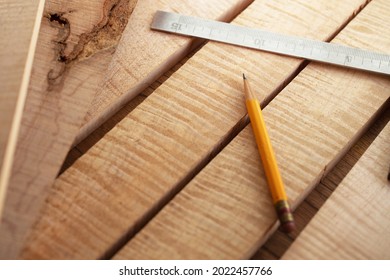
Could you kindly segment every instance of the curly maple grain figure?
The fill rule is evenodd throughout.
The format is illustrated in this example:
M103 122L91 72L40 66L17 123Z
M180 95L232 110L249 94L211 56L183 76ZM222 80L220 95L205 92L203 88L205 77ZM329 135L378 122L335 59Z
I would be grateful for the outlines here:
M75 139L74 144L78 143L87 136L128 102L179 61L193 48L203 41L180 37L173 37L163 33L150 30L151 23L156 10L163 10L179 12L196 16L204 15L204 17L229 22L254 0L227 0L219 1L199 0L195 2L191 1L183 1L161 0L157 2L148 0L137 6L124 33L122 40L108 70L105 82L94 99L86 117L85 122ZM136 53L138 59L133 59ZM144 71L150 68L154 71Z
M151 74L156 72L156 67L161 65L165 70L175 63L190 50L192 39L184 38L173 40L164 34L153 36L154 44L143 40L151 34L148 20L157 8L162 9L174 10L185 13L192 12L197 15L229 20L248 4L251 0L209 0L206 5L193 5L192 1L153 0L131 1L94 0L90 1L67 1L49 0L46 5L35 62L34 69L22 125L9 191L7 196L4 215L0 229L0 257L7 258L18 257L26 234L39 216L40 207L70 148L73 140L94 97L98 88L102 87L106 69L113 55L114 48L109 48L104 44L95 44L95 38L102 42L106 35L117 34L110 28L115 26L110 17L121 22L121 14L114 11L127 6L130 12L137 2L135 9L131 14L127 26L132 26L124 30L125 37L121 42L127 46L120 49L118 60L127 65L124 79L131 79L134 68L139 76L130 80L138 86L132 91L134 95L139 93L145 82L144 77L151 83L157 76ZM99 49L93 56L86 50ZM79 52L79 46L83 46L83 51ZM150 60L159 64L148 63ZM89 34L93 39L88 41ZM69 22L70 35L67 28ZM132 20L135 15L137 20Z
M242 125L246 110L242 98L242 83L237 77L244 69L250 73L262 73L261 78L253 76L253 85L264 98L270 98L296 75L302 64L301 60L210 42L195 54L177 71L58 178L39 221L26 244L23 258L93 258L110 257L134 235L138 246L147 249L135 250L129 257L176 258L242 258L253 248L260 235L275 223L275 214L267 187L258 183L261 172L257 161L247 168L250 174L246 175L235 164L235 153L221 170L236 166L222 177L217 170L209 177L204 178L189 195L178 193L183 202L170 204L170 219L163 219L163 224L150 219L159 211L185 186L203 168L218 150ZM351 18L353 14L365 1L295 1L282 0L276 1L258 0L239 15L234 22L246 26L261 26L270 30L325 40L334 36ZM241 142L235 149L238 158L253 157L258 151L249 149L252 143ZM149 221L155 230L143 235L144 230L135 235ZM296 91L312 89L312 79ZM219 184L208 178L224 179L223 184ZM287 183L291 195L296 185ZM173 40L177 40L172 35L157 33ZM263 222L265 226L259 233L258 226ZM343 71L338 85L343 84ZM384 84L374 79L371 84ZM371 107L376 110L380 100ZM244 139L252 139L252 135L245 135ZM179 219L180 215L185 213L187 218ZM153 254L154 244L158 250ZM239 189L236 180L243 186ZM208 201L202 204L202 197Z
M114 258L119 259L234 259L249 258L274 230L277 219L269 195L268 187L261 166L261 162L253 156L257 151L251 128L247 127L143 228ZM264 116L286 186L286 191L294 208L323 177L325 170L330 170L370 125L377 115L389 106L389 93L390 81L387 77L315 63L311 63L281 92L263 110ZM390 17L389 1L384 0L370 2L336 37L333 41L337 43L383 51L390 49L390 30L386 27ZM265 76L270 70L264 66L259 69L248 70L248 62L244 67L245 71L259 75L251 75L253 84L264 84ZM382 213L380 206L372 215L383 216L374 224L381 229L380 220L388 224L388 212ZM326 227L331 231L333 225L331 220ZM371 224L368 224L366 232L370 232ZM212 119L217 119L215 112ZM256 58L257 63L263 60ZM384 244L389 244L387 238Z
M388 170L388 165L390 161L390 123L386 126L344 179L338 187L284 255L282 259L357 259L390 260L390 206L389 202L390 196L390 185L385 175Z
M27 2L18 0L6 0L0 2L0 64L0 83L1 87L0 100L0 219L2 215L3 206L9 181L22 115L26 97L39 30L41 18L45 0Z

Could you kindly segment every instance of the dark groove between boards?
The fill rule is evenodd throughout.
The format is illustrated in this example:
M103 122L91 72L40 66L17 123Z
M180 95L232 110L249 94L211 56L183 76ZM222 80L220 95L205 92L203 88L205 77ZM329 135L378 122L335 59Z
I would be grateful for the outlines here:
M249 118L245 115L221 140L208 154L205 158L203 158L193 170L188 173L186 177L181 180L172 190L172 191L163 197L154 208L147 212L140 222L139 222L125 234L102 255L99 259L110 259L123 247L157 215L201 170L237 136L249 123ZM310 62L306 60L303 60L294 71L263 101L261 106L264 108L297 76L301 73L301 72ZM108 121L110 127L101 135L97 141L91 141L94 142L85 149L79 146L87 143L89 137L77 146L81 151L86 152L111 129L122 119L135 108L127 109L124 114L123 111L129 106L131 107L132 101L116 115L118 115L122 112L120 119L113 122ZM176 70L165 76L171 77L169 76L176 71L192 56L208 42L206 41L199 46L188 56L175 66ZM365 4L360 10L353 15L338 29L328 37L327 42L332 40L365 6ZM157 85L155 81L152 91L164 82Z
M164 73L146 89L136 97L131 100L110 118L96 129L93 132L78 143L69 151L57 176L59 176L75 163L74 162L84 154L102 138L107 133L150 95L174 73L178 70L193 56L207 44L208 40L196 38L194 38L190 52L170 69ZM231 16L230 21L232 21L244 11L248 7L252 4L254 0L248 2L248 4Z
M110 259L136 235L140 231L177 195L179 194L192 179L201 172L204 167L208 164L232 141L249 123L248 115L246 114L237 122L235 126L228 131L226 135L222 137L220 142L215 145L210 151L198 164L195 168L191 171L174 187L173 187L171 192L166 195L158 202L156 207L147 212L140 222L133 228L132 228L113 245L112 248L102 255L100 259ZM264 109L268 105L277 94L281 91L309 64L304 59L298 66L278 88L279 91L274 90L269 97L262 102L261 105Z
M333 192L341 181L369 146L365 147L364 150L359 153L359 149L355 147L359 144L355 144L350 150L321 181L298 207L295 209L294 214L297 225L296 231L290 235L292 241L288 246L284 246L283 253L286 252L289 247L310 221ZM252 257L251 259L266 259L266 252L270 251L269 247L280 241L286 233L282 232L279 227ZM330 36L327 42L332 41L346 26L373 0L367 0L365 4L361 5L347 20L343 25ZM381 115L377 117L382 125L381 130L389 120L389 110L388 108L389 100L387 100L387 108ZM334 178L331 177L335 172L334 170L340 169L344 165L350 165L343 169L344 171L341 176ZM317 210L307 216L307 212L303 209L307 207L313 207ZM311 201L320 196L320 205L316 208L316 203ZM370 133L375 133L371 131L376 128L372 128L365 132L362 138L363 139ZM353 164L348 164L346 160L349 156L353 158ZM273 253L278 257L274 259L280 259L283 254L280 255ZM381 123L383 117L385 120L385 124ZM357 143L361 143L363 140L359 139ZM378 135L380 131L376 131ZM327 181L327 185L323 183ZM322 191L325 190L326 194Z
M174 73L182 66L206 44L206 42L202 42L204 43L199 44L183 59L179 62L171 69L162 75L145 90L141 93L135 97L129 102L112 117L104 123L87 137L75 146L70 150L58 175L59 176L72 166L76 160L82 156L110 131L121 121L137 107L161 85Z
M265 259L271 259L269 252L276 257L273 259L280 259L311 220L345 177L361 157L390 120L390 102L387 102L387 107L381 115L379 115L376 121L347 153L343 158L321 181L300 205L296 209L294 212L294 216L297 224L297 229L293 234L289 234L290 242L285 242L286 234L281 231L280 228L276 231L252 257L252 259L262 260ZM277 252L272 248L277 248Z
M184 188L196 175L200 173L202 169L236 137L249 123L249 119L247 115L245 115L222 139L210 152L193 170L189 172L187 176L174 187L170 193L169 193L161 199L155 208L151 209L139 223L133 228L132 228L123 236L105 253L101 257L101 259L111 259L117 253L161 211L177 194L181 192ZM260 104L263 109L298 75L303 71L310 62L307 60L303 60L298 66L272 93ZM327 42L331 41L354 17L354 16L348 18L347 23L341 25L339 29L338 29L327 38Z

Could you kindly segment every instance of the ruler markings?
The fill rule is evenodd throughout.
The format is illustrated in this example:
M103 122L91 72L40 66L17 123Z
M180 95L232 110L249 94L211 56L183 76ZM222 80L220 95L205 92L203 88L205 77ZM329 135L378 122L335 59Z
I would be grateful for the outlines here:
M167 12L157 11L151 27L152 29L201 38L246 47L291 56L343 66L390 75L390 56L388 55L340 45L293 36L274 33L267 31L210 20Z

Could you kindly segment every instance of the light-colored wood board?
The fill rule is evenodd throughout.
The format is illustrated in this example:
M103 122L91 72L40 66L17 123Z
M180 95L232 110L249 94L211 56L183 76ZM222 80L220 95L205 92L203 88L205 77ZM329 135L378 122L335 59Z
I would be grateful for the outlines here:
M251 259L280 259L303 230L330 196L369 147L383 129L390 122L390 111L389 109L381 115L369 129L330 172L321 181L299 206L294 210L294 216L297 226L296 230L291 234L287 235L279 229L274 233Z
M94 99L86 117L85 123L75 140L75 145L90 134L113 115L130 100L153 83L156 79L173 66L189 52L199 40L195 40L180 36L173 37L166 33L149 30L154 15L157 10L162 10L226 21L230 21L254 0L230 0L216 1L202 0L195 3L190 1L181 1L161 0L157 1L149 0L136 8L130 20L108 70L104 84Z
M242 97L242 70L262 75L253 76L252 84L257 90L261 99L268 98L281 84L285 83L301 64L301 60L279 56L212 42L206 45L151 95L135 109L70 168L58 178L40 219L29 239L22 256L26 258L98 258L134 234L138 227L147 221L151 214L164 204L198 168L202 166L220 144L232 131L245 115ZM236 24L261 27L272 30L314 38L323 39L330 37L345 23L364 1L354 1L347 3L336 1L311 4L306 1L256 1L235 20Z
M196 178L137 235L129 243L115 258L120 259L190 259L205 258L209 259L230 258L250 258L255 251L264 243L272 232L276 218L266 182L263 176L261 166L256 169L251 166L260 163L250 159L255 155L255 143L245 143L241 142L229 150L231 157L219 156L216 162L218 166L214 168L208 167L200 174L200 179ZM292 168L287 165L296 165L294 161L289 159L281 163L282 171L293 207L297 205L311 188L317 184L323 173L323 169L329 168L324 160L317 163L307 161L309 167L302 163L296 167ZM281 159L285 158L284 150L289 148L282 143L276 146L277 153ZM245 172L237 170L235 163L254 174L251 178ZM315 169L320 173L314 174L307 173L311 168ZM251 133L246 133L240 137L247 138L253 137ZM252 151L243 153L243 149L253 146ZM316 150L306 149L305 151L314 154ZM316 146L322 156L321 146ZM344 139L345 144L350 140ZM255 178L258 174L259 179Z
M104 136L108 132L119 122L124 118L134 109L141 103L151 94L162 84L175 72L188 61L188 59L194 55L202 46L202 45L195 49L168 71L159 78L145 90L140 94L135 97L113 116L110 118L97 129L86 138L76 145L72 149L68 154L66 159L63 165L60 173L62 173L76 161L80 157L84 154Z
M43 201L62 164L81 125L94 96L102 81L113 52L136 2L135 0L97 0L85 2L52 0L47 2L42 23L38 50L25 111L8 193L5 206L5 212L0 231L0 257L11 258L17 256L20 245L29 229L36 219ZM208 9L196 7L182 1L160 0L162 1L141 1L137 4L138 14L157 8L176 9L181 12L194 11L201 16L204 11L212 18L217 18L234 10L241 7L238 3L249 3L249 0L240 0L208 1ZM156 44L174 52L180 50L185 53L184 47L194 40L187 38L172 40L166 35L160 40L130 51L131 55L127 55L126 59L133 62L139 61L144 66L131 69L143 77L154 71L155 65L148 62L141 52L148 53L155 49ZM143 18L138 15L139 21L131 22L135 29L144 24ZM137 41L150 30L144 32L133 34L131 40ZM160 52L154 58L163 57L168 61L167 52ZM178 58L173 56L171 60Z
M107 133L118 123L124 118L135 108L145 100L158 86L162 84L160 81L168 78L165 74L161 77L140 94L136 96L128 103L114 115L105 122L97 129L91 133L88 137L84 139L70 150L66 158L59 174L59 175L65 171L68 168L79 158L84 154L92 147Z
M390 196L390 182L386 179L390 162L390 124L388 124L370 147L342 182L313 219L285 254L282 259L390 259L390 206L389 202Z
M129 242L114 258L119 259L249 259L274 230L277 219L259 157L251 128L248 126ZM264 116L286 186L286 190L294 209L327 172L359 137L376 115L388 106L390 81L387 77L321 64L311 63L263 110ZM388 2L383 0L370 3L334 40L338 43L367 47L385 52L390 47L390 33L387 28L386 23L390 17L390 12L383 13L388 7Z
M1 87L0 100L0 204L0 219L2 215L2 211L10 176L22 114L25 102L32 66L39 30L41 18L45 1L43 0L26 2L18 0L15 1L3 0L0 3L0 61L1 65L0 70L0 83Z
M14 163L5 204L4 214L0 228L0 258L15 258L27 231L32 224L45 197L47 188L51 185L55 178L78 129L95 93L104 72L108 65L107 56L111 55L112 50L110 46L114 46L119 39L116 31L106 35L106 23L116 27L120 31L119 25L124 23L117 18L117 13L112 8L115 4L119 12L123 12L127 2L129 14L135 1L95 0L89 2L48 0L45 5L34 63L16 150ZM100 46L99 41L103 40L106 44Z

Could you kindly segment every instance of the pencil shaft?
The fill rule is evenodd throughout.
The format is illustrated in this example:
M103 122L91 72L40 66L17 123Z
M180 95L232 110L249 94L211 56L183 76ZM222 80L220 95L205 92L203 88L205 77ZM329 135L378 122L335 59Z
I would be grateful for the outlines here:
M280 200L287 200L287 197L284 188L283 182L278 168L276 159L267 131L260 107L260 105L258 101L254 99L246 100L246 104L253 131L259 152L263 165L264 170L270 189L274 204Z
M246 105L251 123L252 129L254 134L258 149L263 165L264 170L270 189L274 204L281 200L287 200L282 179L277 165L276 159L270 140L262 113L259 101L258 101L251 88L248 81L244 74L244 90L246 101Z
M282 226L282 230L289 232L293 231L295 227L294 220L287 200L287 196L285 192L283 183L277 164L276 159L265 124L260 105L256 97L253 93L245 76L243 74L244 82L244 89L246 100L246 105L260 156L262 161L264 170L270 190L273 201L277 214Z

